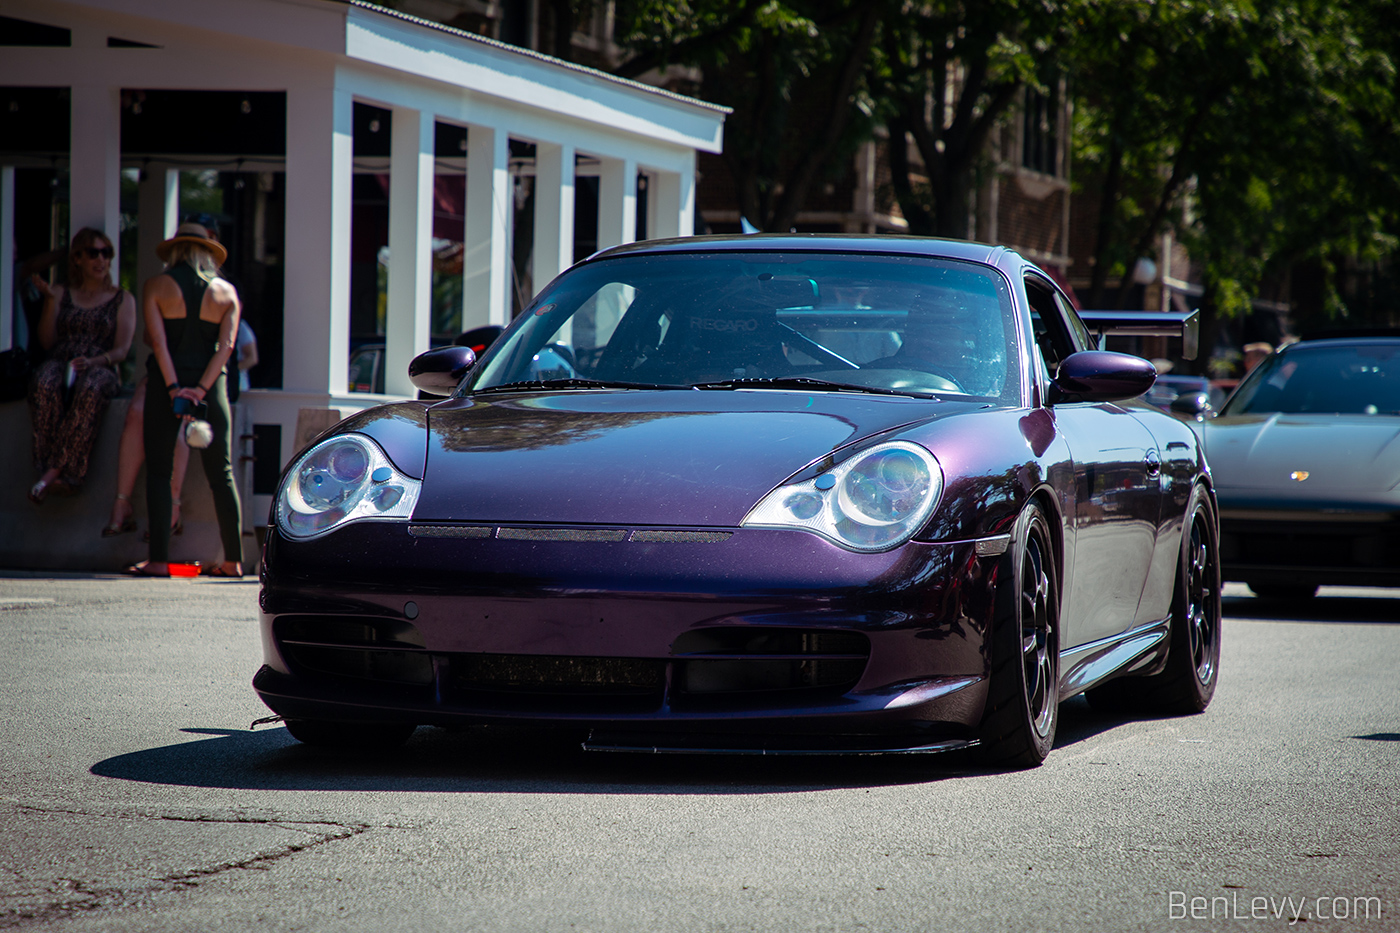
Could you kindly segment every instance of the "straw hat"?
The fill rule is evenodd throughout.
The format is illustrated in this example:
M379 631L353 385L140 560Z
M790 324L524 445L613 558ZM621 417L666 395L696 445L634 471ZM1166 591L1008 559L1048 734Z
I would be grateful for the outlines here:
M211 238L207 228L199 223L187 222L178 226L175 236L163 242L156 247L156 253L163 262L169 262L172 249L178 243L186 242L199 244L210 251L217 265L222 265L227 259L227 250L219 243Z

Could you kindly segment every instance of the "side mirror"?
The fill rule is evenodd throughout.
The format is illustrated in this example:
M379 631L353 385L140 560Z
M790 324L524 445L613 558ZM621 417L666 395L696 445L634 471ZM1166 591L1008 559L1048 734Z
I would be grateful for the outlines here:
M450 394L467 374L476 361L475 352L469 347L455 345L429 350L414 358L409 364L408 373L411 383L420 390L440 397Z
M1051 402L1072 401L1107 402L1125 400L1137 397L1148 391L1156 381L1157 373L1152 363L1139 357L1110 351L1090 350L1071 354L1060 363L1051 394Z

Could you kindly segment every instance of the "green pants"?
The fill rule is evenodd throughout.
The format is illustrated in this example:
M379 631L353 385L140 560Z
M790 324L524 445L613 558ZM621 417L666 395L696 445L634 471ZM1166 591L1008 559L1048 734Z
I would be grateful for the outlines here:
M170 484L177 433L185 428L183 419L173 414L170 394L160 388L163 381L157 369L155 377L148 379L144 412L143 435L146 460L146 487L150 534L150 561L168 563L172 506ZM242 562L241 506L231 463L231 420L226 388L226 374L221 374L206 397L209 422L213 431L213 441L206 449L191 451L199 453L212 494L225 560Z

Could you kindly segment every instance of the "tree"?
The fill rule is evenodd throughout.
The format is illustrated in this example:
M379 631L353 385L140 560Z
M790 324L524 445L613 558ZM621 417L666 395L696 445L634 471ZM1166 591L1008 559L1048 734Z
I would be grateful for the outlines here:
M1108 279L1125 276L1137 256L1148 255L1161 232L1171 228L1204 266L1203 345L1210 347L1221 320L1246 312L1266 275L1301 261L1329 262L1334 254L1362 255L1381 249L1400 200L1391 166L1396 119L1392 57L1375 39L1394 43L1393 34L1378 30L1380 18L1394 15L1385 4L1361 0L1339 4L1325 0L1141 0L1098 5L1082 22L1073 62L1076 90L1076 166L1097 185L1101 213L1093 221L1097 234L1090 303L1103 303ZM1331 285L1325 300L1334 313L1341 309ZM1122 306L1130 283L1123 283L1111 303Z
M693 92L706 100L734 108L726 122L723 158L732 175L742 215L762 230L785 231L792 227L817 183L840 174L856 144L870 137L872 108L864 100L867 65L879 22L890 6L887 0L717 0L695 4L674 0L621 0L616 9L618 38L630 54L614 73L631 78L674 64L691 66L701 75Z
M968 237L970 197L985 159L988 134L1007 116L1025 87L1044 88L1046 80L1056 80L1056 55L1068 39L1075 3L1052 0L985 0L977 3L943 2L905 4L900 16L884 19L872 84L889 132L888 158L894 191L912 234ZM922 162L924 178L918 176L908 156L907 141L912 139Z

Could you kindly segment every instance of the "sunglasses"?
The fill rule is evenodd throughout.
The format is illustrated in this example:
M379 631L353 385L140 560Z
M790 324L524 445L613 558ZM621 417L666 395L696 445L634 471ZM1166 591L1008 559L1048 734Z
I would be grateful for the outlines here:
M102 258L111 259L115 256L114 247L108 246L103 248L89 247L85 248L82 252L90 259Z

